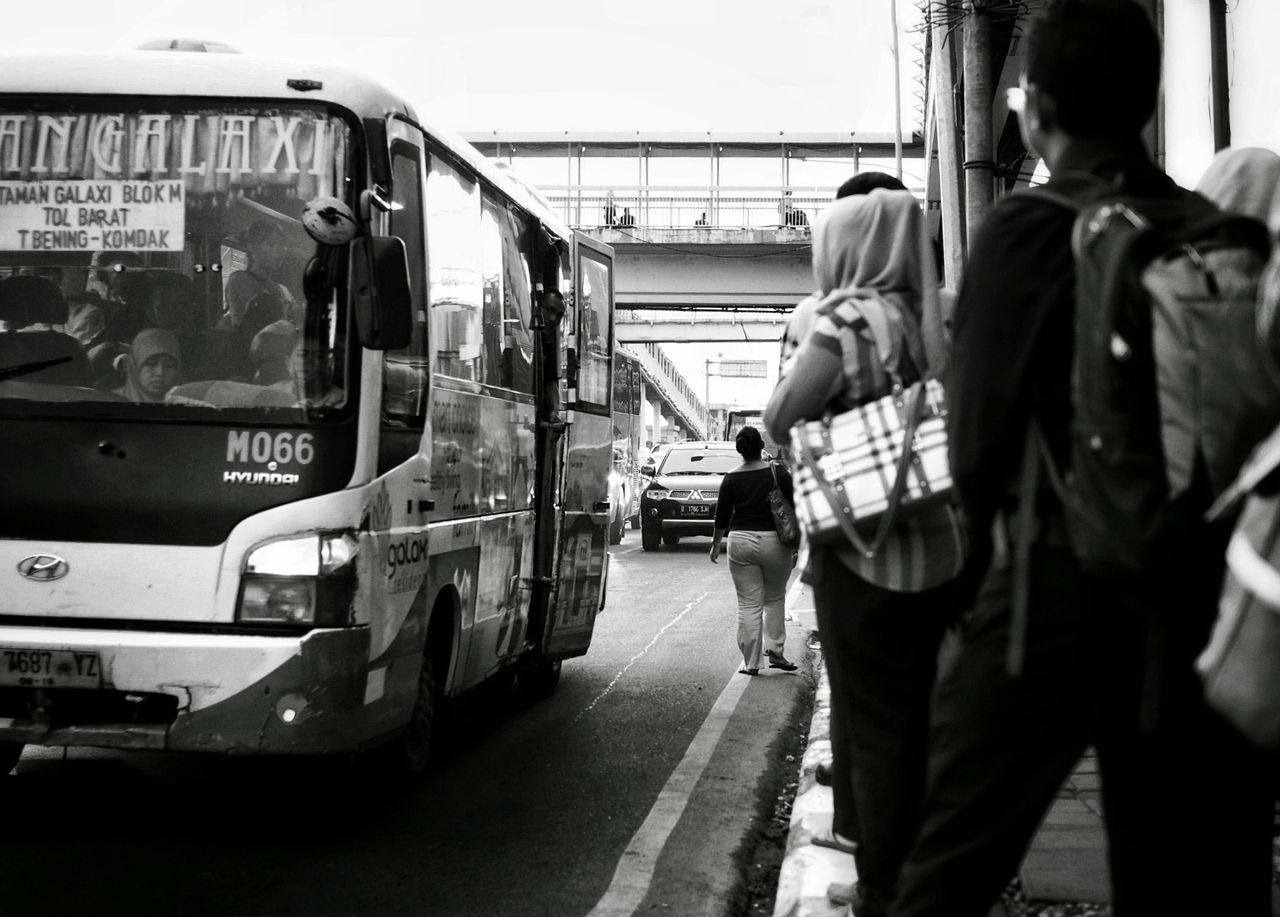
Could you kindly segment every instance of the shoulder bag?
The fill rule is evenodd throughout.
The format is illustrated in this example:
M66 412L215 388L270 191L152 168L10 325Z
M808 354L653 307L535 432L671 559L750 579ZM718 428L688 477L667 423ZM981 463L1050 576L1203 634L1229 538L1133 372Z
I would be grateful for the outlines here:
M797 547L800 541L800 531L795 509L778 485L775 463L770 462L770 469L773 480L773 486L768 495L769 506L775 529L782 544L788 547Z
M1226 574L1220 598L1219 613L1211 638L1196 663L1207 704L1259 747L1273 751L1280 749L1280 489L1275 475L1280 468L1280 428L1260 446L1236 482L1208 512L1209 519L1228 518L1231 513L1239 512L1226 556Z
M875 557L883 547L896 519L951 499L952 482L947 453L946 407L943 385L935 378L898 387L890 394L837 415L797 424L791 430L791 445L800 462L795 475L796 510L811 545L851 544L867 558ZM875 525L869 538L864 534L868 525Z

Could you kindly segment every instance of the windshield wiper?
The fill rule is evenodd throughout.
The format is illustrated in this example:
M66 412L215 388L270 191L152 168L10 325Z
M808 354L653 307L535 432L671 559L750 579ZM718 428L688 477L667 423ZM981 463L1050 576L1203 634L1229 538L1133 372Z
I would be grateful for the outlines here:
M73 359L69 356L45 360L28 362L14 366L0 369L0 382L1 382L68 362Z

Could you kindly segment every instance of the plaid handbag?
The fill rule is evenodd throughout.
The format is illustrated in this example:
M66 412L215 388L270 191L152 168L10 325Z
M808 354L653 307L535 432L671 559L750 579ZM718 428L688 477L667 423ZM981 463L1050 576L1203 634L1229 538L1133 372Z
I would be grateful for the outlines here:
M943 387L937 379L919 382L835 416L797 424L791 430L792 449L799 461L795 476L796 510L809 542L815 546L850 543L870 559L880 552L896 517L950 499L952 482L947 454L946 407ZM870 539L864 536L866 524L876 523Z
M1280 748L1280 493L1274 476L1280 467L1280 427L1256 451L1231 487L1223 494L1206 515L1211 520L1239 513L1226 554L1227 570L1220 596L1218 617L1211 638L1196 662L1207 704L1256 745L1274 752Z

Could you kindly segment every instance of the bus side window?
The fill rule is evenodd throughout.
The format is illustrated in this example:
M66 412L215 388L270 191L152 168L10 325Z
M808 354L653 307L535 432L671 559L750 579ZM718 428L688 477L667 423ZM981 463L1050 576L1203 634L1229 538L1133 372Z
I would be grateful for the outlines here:
M500 224L504 208L486 193L482 198L481 229L482 310L482 365L483 381L492 386L510 387L509 371L504 371L503 356L506 331L504 324L504 282L502 240Z
M399 464L416 453L425 418L430 371L424 289L426 273L422 202L422 163L420 151L410 144L398 141L391 146L393 208L390 213L390 233L404 241L408 256L410 287L413 312L412 337L408 347L384 353L383 365L382 435L379 456L379 472ZM407 435L398 435L395 431L404 431Z
M533 393L533 333L531 329L532 309L532 288L531 271L533 236L527 220L507 208L500 223L502 238L504 294L503 325L505 329L503 348L504 373L507 379L503 384L518 391Z
M576 290L581 334L578 346L579 373L577 391L579 404L607 411L611 392L610 369L612 351L612 343L610 331L610 312L612 292L611 264L580 252L578 280Z
M479 190L474 180L433 155L427 182L426 206L431 336L438 372L462 380L483 381L483 273Z

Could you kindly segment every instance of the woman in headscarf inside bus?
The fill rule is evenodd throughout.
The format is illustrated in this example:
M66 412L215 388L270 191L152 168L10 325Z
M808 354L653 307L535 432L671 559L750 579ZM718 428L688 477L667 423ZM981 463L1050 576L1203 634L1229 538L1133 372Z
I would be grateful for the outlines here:
M892 899L901 865L913 838L924 791L930 702L942 637L956 613L953 584L964 562L964 538L957 514L946 504L895 521L879 553L869 558L849 544L811 549L808 574L814 587L817 619L831 689L834 816L831 833L818 835L813 842L854 854L857 886L833 885L828 894L836 901L851 901L859 914L882 914ZM787 443L791 426L889 395L896 379L906 386L941 370L946 348L932 253L919 204L909 192L879 189L835 201L814 228L813 264L820 302L791 372L781 379L766 409L765 420L773 440Z
M141 331L134 337L128 353L121 358L125 364L126 384L117 392L136 403L162 403L170 390L178 383L181 373L181 352L176 336L168 330L152 328Z

